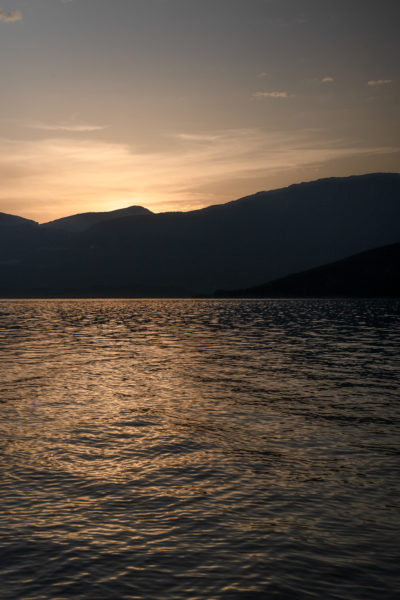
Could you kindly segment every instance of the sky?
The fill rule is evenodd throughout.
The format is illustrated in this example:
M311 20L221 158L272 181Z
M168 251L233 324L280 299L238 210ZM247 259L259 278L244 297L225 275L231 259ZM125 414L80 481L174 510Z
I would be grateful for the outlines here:
M400 170L400 35L400 2L393 0L0 0L0 211L19 215L42 222L79 212L114 209L141 204L154 211L188 210L228 201L260 191L325 177Z

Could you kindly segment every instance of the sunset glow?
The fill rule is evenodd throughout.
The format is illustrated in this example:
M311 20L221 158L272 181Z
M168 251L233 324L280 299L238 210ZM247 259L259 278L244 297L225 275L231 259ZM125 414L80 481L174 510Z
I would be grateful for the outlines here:
M3 83L0 143L0 211L45 221L75 212L112 209L138 203L154 211L191 209L222 202L259 191L323 177L398 170L400 153L395 121L398 93L396 54L398 39L390 8L383 14L373 3L364 7L362 28L356 3L337 2L330 18L317 2L223 0L219 3L176 0L116 1L88 0L15 0L12 6L0 7L0 49L3 59L0 69ZM332 35L340 36L340 47L330 45ZM346 56L359 66L356 78ZM374 31L374 43L365 44Z

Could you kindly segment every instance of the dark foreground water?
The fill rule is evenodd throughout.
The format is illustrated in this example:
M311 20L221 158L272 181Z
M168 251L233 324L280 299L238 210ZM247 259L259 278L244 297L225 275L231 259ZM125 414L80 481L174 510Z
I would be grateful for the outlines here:
M399 399L400 303L393 301L329 301L307 300L273 301L112 300L108 301L0 301L0 488L0 596L2 600L264 599L398 599L400 566Z

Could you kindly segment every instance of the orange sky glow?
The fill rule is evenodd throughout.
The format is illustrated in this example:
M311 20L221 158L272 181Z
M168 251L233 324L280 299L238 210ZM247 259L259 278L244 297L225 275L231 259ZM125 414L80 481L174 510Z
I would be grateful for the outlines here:
M113 0L74 0L68 1L14 0L11 7L0 6L0 40L2 88L0 130L0 212L16 214L42 222L78 212L114 209L139 204L154 211L187 210L227 201L256 192L319 178L382 171L398 171L400 167L398 41L394 8L384 12L363 2L363 22L359 21L359 3L336 2L333 14L314 0L269 0L231 0L188 2L181 0Z

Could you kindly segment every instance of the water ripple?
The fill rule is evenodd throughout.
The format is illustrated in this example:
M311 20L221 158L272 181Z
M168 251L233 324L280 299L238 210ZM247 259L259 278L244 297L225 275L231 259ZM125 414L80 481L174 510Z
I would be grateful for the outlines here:
M298 599L395 600L399 587L399 443L400 305L398 301L347 300L233 301L201 300L1 301L0 306L0 471L2 482L0 504L2 600L123 600L167 598L174 600Z

